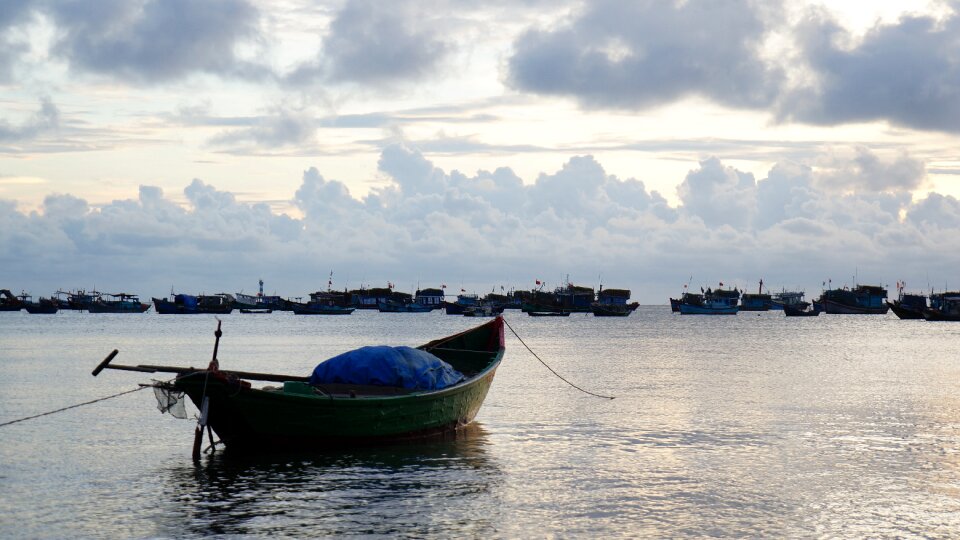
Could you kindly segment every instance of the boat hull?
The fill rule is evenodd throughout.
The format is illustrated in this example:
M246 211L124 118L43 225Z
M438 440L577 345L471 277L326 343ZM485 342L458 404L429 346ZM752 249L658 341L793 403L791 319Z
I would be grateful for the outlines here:
M680 304L679 309L680 313L686 315L736 315L739 310L739 306L726 306L720 307L702 306L686 304Z
M282 389L255 388L227 372L199 370L186 373L164 386L186 393L200 409L205 395L208 400L208 424L230 450L261 452L375 444L439 435L467 425L474 419L486 396L504 353L504 321L499 318L467 331L428 343L419 348L433 353L462 373L471 375L466 381L440 390L414 391L390 387L377 387L336 384L311 386L303 380L284 381Z
M879 315L886 314L889 308L886 304L879 307L867 307L857 306L839 303L828 299L823 299L821 302L823 311L828 314L877 314Z
M438 392L382 398L357 397L332 399L324 394L298 395L241 387L225 382L208 383L207 392L209 399L209 424L230 450L257 452L377 444L436 435L455 430L473 421L485 398L495 374L495 367L469 383ZM182 380L177 383L199 408L203 394L203 377L197 376L192 381Z
M914 320L923 319L924 317L921 309L916 309L905 306L899 305L893 302L888 302L887 305L899 319Z

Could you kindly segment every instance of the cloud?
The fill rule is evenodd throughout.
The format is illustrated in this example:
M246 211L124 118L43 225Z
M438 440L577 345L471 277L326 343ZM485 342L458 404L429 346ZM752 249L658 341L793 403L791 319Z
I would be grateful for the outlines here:
M819 12L811 13L796 30L801 56L809 66L815 82L785 94L779 110L782 117L798 121L829 125L880 120L915 129L960 132L960 42L955 38L960 32L960 15L954 10L940 20L927 16L904 16L897 23L877 25L858 41L836 22Z
M745 0L729 2L620 2L606 0L591 3L561 27L527 31L515 41L513 55L509 60L508 83L516 89L540 94L570 96L589 107L643 109L695 95L732 107L759 108L773 103L783 79L781 70L762 59L760 50L767 28L750 2Z
M291 82L306 83L317 80L335 82L357 83L374 87L387 86L400 82L418 80L433 72L451 50L453 44L431 25L430 5L407 1L385 3L368 0L346 2L330 25L329 32L325 37L318 58L297 68L289 77Z
M107 286L165 295L172 283L182 290L239 290L263 275L284 294L297 296L324 286L331 268L342 285L379 284L386 282L435 284L457 280L478 291L499 284L518 286L568 273L575 282L592 283L600 272L607 286L628 286L641 301L663 303L693 272L696 283L713 284L718 281L753 287L760 276L771 286L793 286L848 275L858 268L862 278L874 282L891 277L950 276L960 260L960 201L937 193L915 202L899 182L880 182L884 191L857 182L840 194L823 179L872 161L874 169L896 175L901 157L875 157L865 151L815 167L789 162L778 163L761 179L714 158L705 159L687 175L681 187L681 206L673 207L639 180L616 178L591 156L578 156L526 183L507 167L470 173L443 170L415 148L397 144L384 149L378 167L388 184L359 199L342 182L325 177L316 167L305 170L292 200L303 217L274 214L267 205L240 203L234 194L195 178L183 191L187 204L177 205L157 187L142 185L136 198L95 206L68 194L48 195L41 212L22 214L12 202L0 201L0 267L14 287Z
M0 142L12 142L16 143L28 141L50 132L57 130L60 124L60 113L58 108L49 97L42 97L40 101L40 109L24 121L17 125L12 124L4 119L0 119Z
M265 68L239 58L235 50L240 44L253 43L260 39L258 10L245 0L218 0L195 2L188 0L105 0L94 2L69 0L50 3L47 8L57 26L59 39L52 52L69 61L71 69L115 77L125 81L148 83L178 80L197 73L205 73L231 77L264 78L270 75Z
M10 30L19 24L29 19L32 15L32 8L30 0L6 0L0 10L0 83L14 82L14 67L22 55L29 51L29 45L15 38Z
M313 141L317 128L317 122L309 111L292 109L285 107L279 107L272 114L250 119L245 119L243 123L248 123L250 127L223 132L211 138L208 142L213 146L230 147L245 147L252 145L261 148L276 148L290 146L305 145ZM215 123L210 119L206 119L207 124Z

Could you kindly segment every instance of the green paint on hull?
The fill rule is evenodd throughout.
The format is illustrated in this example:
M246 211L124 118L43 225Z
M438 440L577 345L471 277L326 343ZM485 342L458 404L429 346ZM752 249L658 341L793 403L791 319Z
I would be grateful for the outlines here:
M422 437L457 429L471 422L482 405L503 355L503 321L499 318L460 334L432 342L420 347L433 353L470 377L461 384L441 390L409 393L401 389L381 387L334 385L315 387L297 381L285 382L282 388L256 389L244 381L224 375L230 372L195 371L180 377L173 382L174 389L186 392L197 406L201 406L205 387L209 402L209 424L229 449L248 450L298 449L365 444Z

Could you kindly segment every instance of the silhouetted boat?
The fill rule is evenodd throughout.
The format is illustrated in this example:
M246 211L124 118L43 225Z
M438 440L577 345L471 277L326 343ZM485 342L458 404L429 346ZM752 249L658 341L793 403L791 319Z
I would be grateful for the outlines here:
M923 319L923 312L927 307L927 297L924 295L904 293L901 291L897 300L887 301L887 306L901 319Z
M200 313L198 297L193 295L182 294L172 294L170 299L152 298L155 310L159 314L196 314Z
M770 310L773 304L773 300L770 294L762 292L763 288L763 280L760 279L758 293L748 293L744 292L741 296L740 301L740 311L766 311Z
M32 301L32 296L23 293L18 297L23 303L23 307L29 314L54 314L58 312L59 308L57 303L54 299L48 298L39 298L37 302Z
M698 295L685 295L686 301L679 303L679 309L681 314L692 315L736 315L739 310L738 302L740 294L738 289L729 290L719 289L713 290L708 288L702 296Z
M149 309L150 304L142 303L137 295L126 293L117 293L115 294L103 293L94 301L86 304L85 310L91 313L143 313ZM103 299L104 295L113 299Z
M816 303L821 305L824 312L828 314L885 314L889 308L885 302L887 291L882 286L859 285L852 289L832 289L824 291Z
M326 305L319 303L295 303L291 303L293 313L296 315L349 315L353 313L356 308L333 305Z
M23 310L23 301L12 293L9 289L0 289L0 312L13 312Z
M930 296L930 301L931 307L924 309L922 313L924 318L929 321L960 321L960 292L946 292Z

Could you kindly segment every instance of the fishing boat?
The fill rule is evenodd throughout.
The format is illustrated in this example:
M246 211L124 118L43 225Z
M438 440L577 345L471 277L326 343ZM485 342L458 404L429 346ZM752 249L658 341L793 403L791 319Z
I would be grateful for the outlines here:
M828 314L886 314L889 308L885 301L888 291L881 286L858 285L851 289L832 289L824 291L816 303L823 306L822 310Z
M931 295L930 301L931 307L924 309L922 313L924 319L928 321L960 321L960 292L947 292Z
M21 300L24 310L31 314L54 314L58 312L59 308L57 302L51 298L40 298L35 302L32 300L32 296L25 293L23 293L17 297Z
M684 292L679 299L670 297L671 312L680 313L680 303L700 304L703 300L703 295L694 293Z
M597 300L590 304L590 310L595 316L610 317L623 317L628 316L640 306L638 302L629 302L631 295L631 291L627 289L604 289L601 283L597 296Z
M0 312L10 312L21 311L23 308L23 301L12 293L9 289L0 289Z
M202 313L213 314L231 314L235 307L235 298L231 295L227 293L217 293L210 295L199 295L197 299L198 312Z
M274 311L269 308L239 308L239 312L243 314L270 314Z
M738 303L740 294L738 289L719 289L713 290L708 288L702 295L693 295L688 297L686 301L679 304L680 313L686 315L735 315L739 312L739 307Z
M779 292L773 293L771 296L771 302L770 309L775 310L782 310L786 306L790 306L797 307L798 304L805 303L803 299L806 293L802 291L789 291L783 289Z
M463 315L464 311L468 308L476 306L480 304L479 296L475 294L458 294L455 302L449 302L445 301L441 304L447 315Z
M130 366L110 364L117 354L116 349L93 370L94 377L106 368L149 373L176 373L172 381L153 384L165 397L176 399L185 393L201 412L200 422L195 433L194 457L199 458L204 426L216 434L229 450L256 452L283 450L304 451L329 447L360 445L421 438L457 430L470 423L482 405L504 353L504 323L501 316L487 323L450 336L431 341L416 349L431 354L461 375L461 379L441 389L420 389L381 384L333 383L311 384L323 364L316 369L312 377L220 370L217 353L221 332L218 325L213 359L206 368L145 365ZM280 386L254 387L250 381L280 382Z
M759 283L758 293L748 293L744 292L741 296L740 301L740 311L769 311L773 304L773 299L771 294L767 293L763 293L763 280L761 279Z
M927 307L927 296L920 294L903 293L901 290L898 299L887 302L887 305L899 319L923 319L923 312Z
M150 304L141 302L138 295L127 293L103 293L94 301L87 304L85 308L89 313L143 313L149 309ZM111 298L106 300L104 296Z
M174 294L172 291L170 299L166 299L153 297L152 299L156 313L161 314L196 314L201 313L197 296L185 294Z

